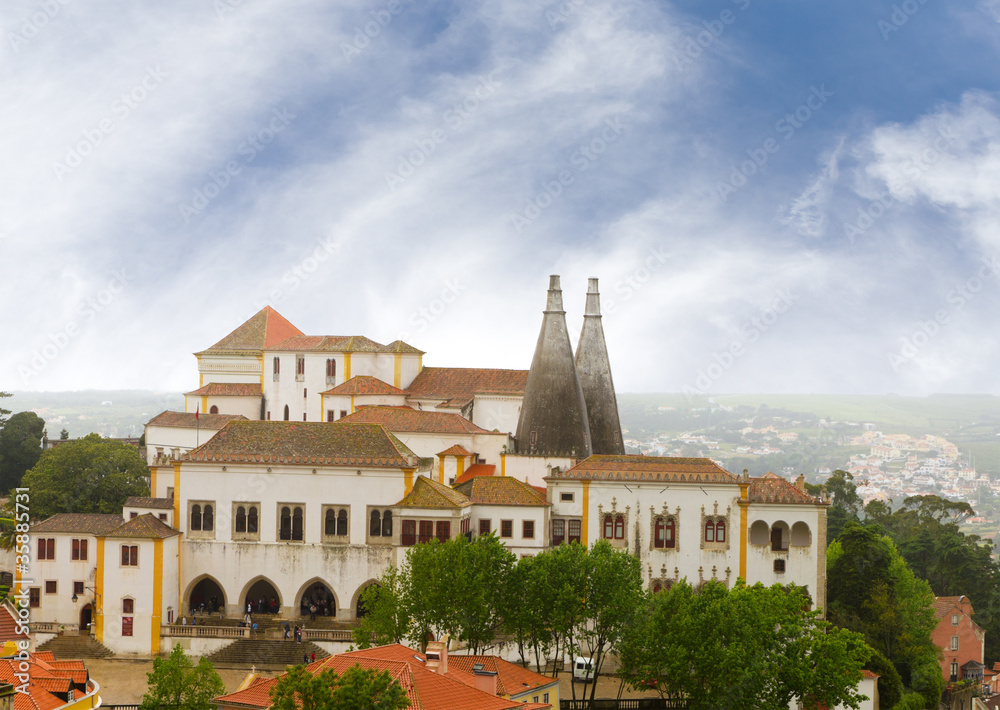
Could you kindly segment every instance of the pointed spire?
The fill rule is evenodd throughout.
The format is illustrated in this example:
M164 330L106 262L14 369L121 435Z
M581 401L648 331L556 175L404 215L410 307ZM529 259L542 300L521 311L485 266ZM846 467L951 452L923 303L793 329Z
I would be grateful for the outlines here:
M616 398L603 329L597 278L589 278L584 321L576 353L575 363L586 404L594 454L625 455L625 450L621 430Z
M592 454L586 406L577 374L565 319L559 275L552 275L550 281L546 309L526 385L517 430L517 449L519 454L584 458Z

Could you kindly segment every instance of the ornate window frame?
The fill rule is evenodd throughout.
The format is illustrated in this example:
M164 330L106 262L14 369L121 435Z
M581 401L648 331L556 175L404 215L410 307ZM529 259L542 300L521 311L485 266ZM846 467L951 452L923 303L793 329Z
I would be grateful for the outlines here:
M712 512L707 514L703 505L701 509L699 532L700 545L702 550L717 551L729 550L732 536L731 513L731 506L727 506L724 514L719 514L719 503L715 500ZM725 538L723 542L715 541L715 531L719 529L720 522L725 533ZM706 540L706 526L710 522L713 526L713 540Z
M680 538L679 534L680 530L679 519L680 507L676 506L674 512L670 513L666 502L664 502L660 512L650 505L649 536L648 549L666 552L677 552L680 548ZM672 521L674 525L674 535L673 546L656 547L656 526L658 520L662 520L665 525Z
M597 508L598 514L598 523L600 527L600 539L606 539L613 547L627 549L631 527L630 512L630 506L625 506L624 512L617 509L617 497L612 497L610 510L605 512L603 504L599 504ZM612 538L605 537L605 516L612 516ZM621 538L617 536L620 524L622 533Z

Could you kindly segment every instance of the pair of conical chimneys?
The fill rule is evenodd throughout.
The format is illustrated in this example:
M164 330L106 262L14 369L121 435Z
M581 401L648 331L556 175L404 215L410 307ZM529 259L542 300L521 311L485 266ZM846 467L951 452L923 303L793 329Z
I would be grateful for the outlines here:
M540 333L527 381L516 434L518 453L531 455L584 458L592 454L624 454L624 450L614 388L601 319L598 280L594 278L589 279L584 322L575 357L572 351L565 319L559 275L552 275Z

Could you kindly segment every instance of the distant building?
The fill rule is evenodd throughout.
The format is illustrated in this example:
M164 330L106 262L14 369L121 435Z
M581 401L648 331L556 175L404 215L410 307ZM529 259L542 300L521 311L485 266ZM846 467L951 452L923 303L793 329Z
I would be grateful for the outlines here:
M942 650L941 667L943 676L946 682L951 683L966 679L983 680L985 630L972 620L973 610L970 600L966 596L939 597L935 599L934 608L938 623L931 635L933 642Z

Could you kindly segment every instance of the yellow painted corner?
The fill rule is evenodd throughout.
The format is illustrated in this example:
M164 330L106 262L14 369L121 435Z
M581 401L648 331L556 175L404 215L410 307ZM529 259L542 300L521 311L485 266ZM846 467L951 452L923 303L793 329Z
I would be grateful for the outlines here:
M399 352L394 355L394 387L400 388L401 382L401 368L402 356Z
M163 539L154 539L153 594L153 603L151 619L151 638L150 655L155 656L159 655L160 647L160 629L162 618L163 582Z
M105 553L105 538L97 537L96 544L95 595L95 607L92 614L92 623L94 627L94 632L95 638L99 643L103 643L104 639L104 620L103 605Z
M581 482L583 487L582 496L582 504L583 516L581 528L581 543L589 547L589 492L590 480L585 480Z

